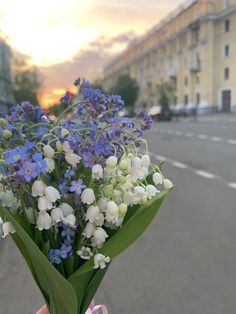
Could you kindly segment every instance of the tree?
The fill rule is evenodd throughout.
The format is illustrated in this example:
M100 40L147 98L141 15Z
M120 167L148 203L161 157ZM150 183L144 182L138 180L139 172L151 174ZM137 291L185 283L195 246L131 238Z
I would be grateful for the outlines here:
M168 82L162 82L161 84L157 85L158 95L159 96L158 99L159 105L164 109L169 109L169 107L171 103L173 100L175 94L175 90L174 85Z
M17 103L19 103L23 101L28 101L32 103L33 104L37 105L39 104L38 99L38 92L41 85L39 74L37 67L29 65L28 60L25 58L21 58L17 60L15 60L15 67L13 83L14 87L14 96Z
M119 76L115 84L108 93L120 95L122 99L123 99L131 114L133 114L134 110L134 105L137 100L139 92L139 87L137 81L129 76L130 75L123 75Z

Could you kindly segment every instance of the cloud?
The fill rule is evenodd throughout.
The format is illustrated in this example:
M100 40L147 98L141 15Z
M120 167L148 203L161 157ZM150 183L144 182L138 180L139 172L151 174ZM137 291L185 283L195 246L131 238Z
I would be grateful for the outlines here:
M44 105L47 106L49 102L54 102L59 98L58 93L54 93L55 90L63 90L63 88L69 88L71 87L70 83L73 83L73 80L79 76L84 77L92 81L102 76L103 72L103 67L119 52L123 51L131 41L135 39L136 35L132 32L124 33L111 37L102 36L89 44L86 48L82 49L74 56L72 60L66 62L60 63L46 67L41 67L40 70L43 82L42 90L43 90L41 99L44 99Z

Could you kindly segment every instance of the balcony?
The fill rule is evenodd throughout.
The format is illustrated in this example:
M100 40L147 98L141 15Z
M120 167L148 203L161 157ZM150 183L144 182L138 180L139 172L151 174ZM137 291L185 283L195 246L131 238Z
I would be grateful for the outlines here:
M195 58L190 62L189 66L189 70L192 72L200 72L201 70L201 63L199 58Z

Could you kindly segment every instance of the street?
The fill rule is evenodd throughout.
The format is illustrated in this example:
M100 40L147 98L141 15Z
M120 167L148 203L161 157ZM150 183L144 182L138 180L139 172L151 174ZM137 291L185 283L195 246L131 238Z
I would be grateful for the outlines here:
M165 161L163 173L177 185L170 194L148 231L127 251L113 262L101 286L95 302L107 304L110 314L235 314L236 304L236 209L235 205L236 187L236 115L213 115L204 117L199 117L197 123L190 118L179 122L171 122L155 123L147 137L153 161ZM21 257L9 239L0 241L0 314L33 314L43 301Z

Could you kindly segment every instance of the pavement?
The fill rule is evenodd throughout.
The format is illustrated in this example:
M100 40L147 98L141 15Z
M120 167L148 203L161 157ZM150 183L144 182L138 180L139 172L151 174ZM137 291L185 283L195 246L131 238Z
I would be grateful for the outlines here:
M236 288L236 208L235 204L236 188L236 115L216 115L214 116L200 117L197 122L190 118L176 122L155 124L147 137L153 161L165 161L164 174L176 184L176 188L172 191L158 215L146 233L128 250L113 262L102 284L96 297L98 303L105 302L108 306L111 314L235 314L236 304L235 292ZM9 239L3 241L0 245L0 314L33 314L43 301L37 289L19 254Z

